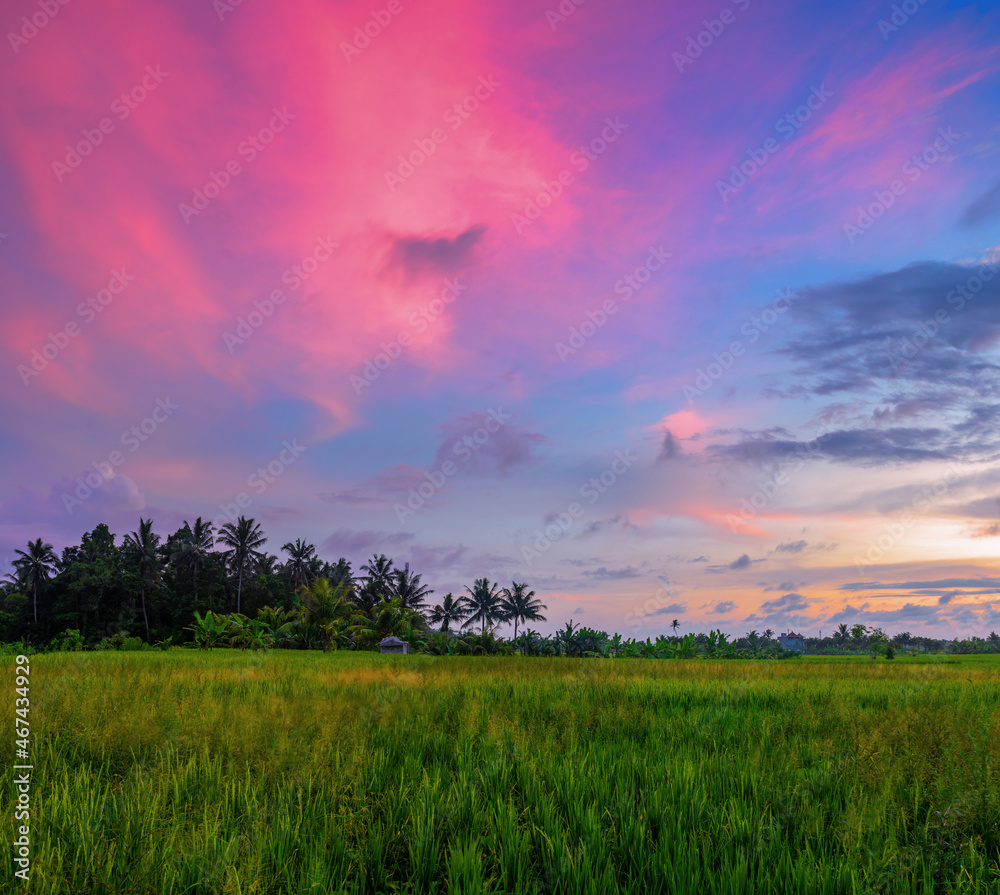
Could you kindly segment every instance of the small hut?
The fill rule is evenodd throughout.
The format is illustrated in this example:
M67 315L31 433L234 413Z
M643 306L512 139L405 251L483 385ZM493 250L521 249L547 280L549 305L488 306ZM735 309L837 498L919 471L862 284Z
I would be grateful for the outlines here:
M407 654L409 651L409 644L405 641L394 636L389 636L379 642L380 653L399 654Z

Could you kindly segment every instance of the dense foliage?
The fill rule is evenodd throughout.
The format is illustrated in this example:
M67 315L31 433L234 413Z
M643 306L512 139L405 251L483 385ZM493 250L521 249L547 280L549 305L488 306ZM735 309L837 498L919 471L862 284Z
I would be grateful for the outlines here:
M681 622L675 619L669 624L675 635L637 640L569 624L552 636L542 636L527 625L544 620L546 607L523 582L504 588L484 577L476 580L460 595L446 594L436 606L427 603L433 592L407 564L399 569L387 555L374 555L355 575L345 557L332 564L319 558L314 545L298 539L281 547L285 560L267 552L267 537L256 520L242 517L218 531L200 518L162 539L146 518L119 543L104 523L83 535L80 545L64 548L60 557L41 538L18 550L12 577L0 587L0 642L15 643L23 650L138 649L187 644L205 648L374 649L382 638L392 635L409 642L412 651L440 655L491 655L517 652L525 655L615 658L787 658L795 654L782 648L770 630L731 640L722 632L676 634ZM943 642L902 633L890 639L881 630L843 624L832 637L806 639L806 650L813 654L863 654L893 658L897 653L934 652L971 653L1000 652L1000 636ZM510 626L509 639L498 636L499 626Z

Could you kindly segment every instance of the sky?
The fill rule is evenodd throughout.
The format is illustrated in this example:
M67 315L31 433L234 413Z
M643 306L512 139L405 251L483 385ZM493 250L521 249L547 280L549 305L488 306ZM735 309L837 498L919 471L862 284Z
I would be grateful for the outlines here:
M262 523L271 553L298 536L315 543L322 558L360 564L375 552L412 564L439 598L479 579L526 582L549 607L543 633L572 622L640 638L680 630L832 632L842 622L936 637L985 636L1000 625L1000 166L1000 15L997 2L870 2L518 0L496 5L424 0L258 2L10 0L0 14L0 302L0 400L0 561L38 536L62 549L103 521L121 536L150 516L163 537L198 515L219 525L245 514Z

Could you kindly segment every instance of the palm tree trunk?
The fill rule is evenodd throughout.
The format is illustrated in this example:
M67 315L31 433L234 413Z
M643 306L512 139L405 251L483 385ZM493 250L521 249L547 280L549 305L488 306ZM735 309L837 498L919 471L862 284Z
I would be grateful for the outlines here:
M193 565L193 580L194 598L196 605L198 600L197 591L197 561Z
M148 643L150 639L149 627L148 622L148 617L146 612L145 595L145 590L144 585L141 589L142 599L142 606L145 624L146 632L146 639Z
M37 612L37 600L38 588L37 579L33 582L34 604L34 621L37 626L38 621Z
M239 567L238 586L237 613L238 615L241 610L241 590L242 580L243 564L242 561Z

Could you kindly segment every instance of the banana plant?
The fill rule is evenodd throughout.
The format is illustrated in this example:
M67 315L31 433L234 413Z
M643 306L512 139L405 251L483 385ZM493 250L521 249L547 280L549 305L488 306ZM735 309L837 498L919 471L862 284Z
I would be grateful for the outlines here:
M196 609L194 613L194 624L185 629L193 632L195 643L204 649L212 649L225 635L229 626L229 622L225 617L208 610L203 619Z

